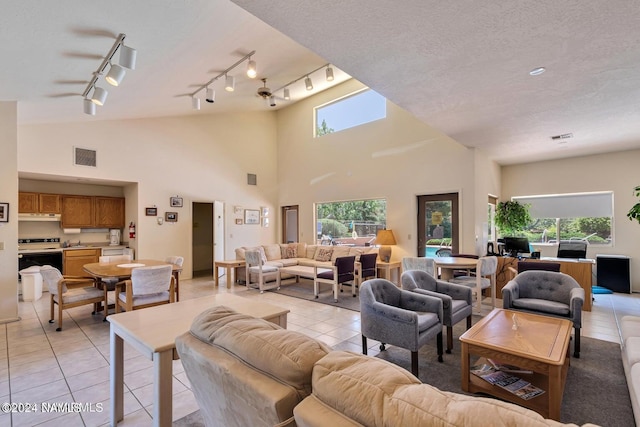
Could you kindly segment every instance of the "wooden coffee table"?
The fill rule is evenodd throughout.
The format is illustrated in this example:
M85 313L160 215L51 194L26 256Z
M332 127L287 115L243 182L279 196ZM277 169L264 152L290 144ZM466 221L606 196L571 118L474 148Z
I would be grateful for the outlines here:
M462 389L467 392L482 392L534 410L546 418L551 418L559 421L565 382L570 362L569 346L572 324L570 320L495 308L491 313L477 323L460 337L462 356ZM470 373L470 354L481 356L533 371L533 374L513 374L546 391L546 392L529 400L525 400ZM512 317L515 312L518 328L514 330Z

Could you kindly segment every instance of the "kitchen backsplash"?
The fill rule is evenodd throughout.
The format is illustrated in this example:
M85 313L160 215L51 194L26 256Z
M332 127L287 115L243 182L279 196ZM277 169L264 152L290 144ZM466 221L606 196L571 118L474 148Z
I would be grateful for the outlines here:
M59 222L19 222L18 235L18 239L41 238L60 238L60 242L69 241L76 243L79 241L83 243L91 243L109 244L109 229L84 229L77 233L65 234Z

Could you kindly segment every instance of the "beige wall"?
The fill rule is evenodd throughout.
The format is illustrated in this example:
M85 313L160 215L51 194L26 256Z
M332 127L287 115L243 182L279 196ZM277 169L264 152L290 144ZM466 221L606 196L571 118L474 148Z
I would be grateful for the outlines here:
M17 153L18 149L17 122L17 102L0 102L0 145L2 152L0 159L0 202L9 204L9 223L0 222L0 242L4 247L0 252L0 323L18 320L18 304L17 283L18 279L17 266L17 247L18 231L17 210L18 170Z
M588 257L595 258L596 254L619 254L631 257L631 272L634 291L640 291L640 224L629 221L625 214L637 201L633 194L633 187L640 185L638 166L640 162L640 150L629 151L518 165L502 167L502 199L506 200L513 196L598 191L614 191L613 245L608 247L590 246L587 253ZM555 256L556 247L547 248L542 247L542 255Z
M320 202L382 197L387 199L387 227L393 230L398 244L393 250L393 259L398 260L405 256L414 256L417 252L416 242L417 216L416 195L459 192L461 196L461 250L474 253L476 232L482 222L486 222L486 192L495 192L500 171L487 158L477 158L474 150L468 149L421 122L404 110L387 101L387 119L313 139L313 108L362 88L362 83L352 80L302 101L278 112L278 171L279 205L299 205L301 241L313 242L315 230L313 214L313 203ZM476 181L475 172L477 167L490 176ZM477 203L484 204L480 210Z
M234 258L234 247L274 242L276 228L235 224L234 206L253 208L268 206L273 212L277 202L276 169L276 118L273 112L224 115L210 115L115 121L88 121L79 123L50 124L21 126L18 159L19 172L45 173L54 177L58 175L125 182L124 194L127 199L126 222L136 222L137 239L132 242L137 257L162 259L170 255L185 255L185 272L191 272L191 202L224 201L226 214L226 237L225 258ZM72 166L72 151L74 146L97 150L97 168ZM160 216L166 211L178 211L178 223L158 225L155 217L144 216L144 208L156 205ZM176 195L184 198L184 208L170 208L169 198ZM246 173L258 174L258 186L247 185ZM127 228L122 236L128 241Z

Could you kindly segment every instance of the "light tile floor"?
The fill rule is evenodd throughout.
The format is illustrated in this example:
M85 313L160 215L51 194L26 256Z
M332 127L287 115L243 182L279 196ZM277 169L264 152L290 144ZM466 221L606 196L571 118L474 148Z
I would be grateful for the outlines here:
M38 301L18 303L21 321L0 325L0 403L29 404L54 403L76 402L84 405L81 412L60 411L56 412L4 413L0 410L0 426L98 426L109 425L109 322L103 322L101 315L91 316L89 305L65 311L63 331L55 332L55 325L49 323L49 295L45 293ZM236 284L230 291L223 287L215 290L211 277L181 281L181 299L195 298L217 292L231 292L247 298L258 298L289 309L288 328L321 340L334 348L361 352L360 325L359 313L352 311L267 292L261 295L258 291ZM152 362L142 356L134 349L125 344L125 419L119 426L143 426L151 424L152 386ZM582 335L620 343L619 322L622 316L629 314L640 315L640 294L613 294L609 295L596 295L592 312L584 312ZM178 359L173 362L173 415L174 421L198 409L181 363ZM369 355L376 355L378 342L369 340Z

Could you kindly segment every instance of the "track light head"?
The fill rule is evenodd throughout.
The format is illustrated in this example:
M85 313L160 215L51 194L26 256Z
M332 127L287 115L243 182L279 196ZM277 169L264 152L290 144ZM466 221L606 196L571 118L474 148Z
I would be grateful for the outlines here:
M254 79L257 75L256 62L250 59L247 64L247 69L246 73L248 77Z
M334 80L334 76L332 67L328 66L326 70L326 80L328 81L332 81Z
M225 79L225 90L229 92L233 92L235 89L235 77L230 75L227 75Z
M269 97L269 104L271 107L275 107L276 105L275 98L273 95Z
M311 79L307 76L305 79L305 86L307 91L309 91L313 90L313 85Z
M91 100L94 104L101 106L103 106L105 102L108 95L108 91L100 87L94 87L94 91Z
M121 66L131 70L135 69L137 55L137 51L134 49L129 47L122 44L120 47L120 54L119 63Z
M108 73L105 78L106 81L113 86L119 86L124 77L126 73L125 69L121 66L117 64L112 64Z
M96 114L96 104L91 101L93 100L85 98L83 101L83 109L85 114L92 115L92 116Z
M192 97L192 109L195 110L200 110L200 99L196 97Z
M288 88L284 88L284 93L283 98L286 100L290 100L290 92Z
M206 91L206 101L210 103L214 103L215 101L215 92L213 89L207 88Z

